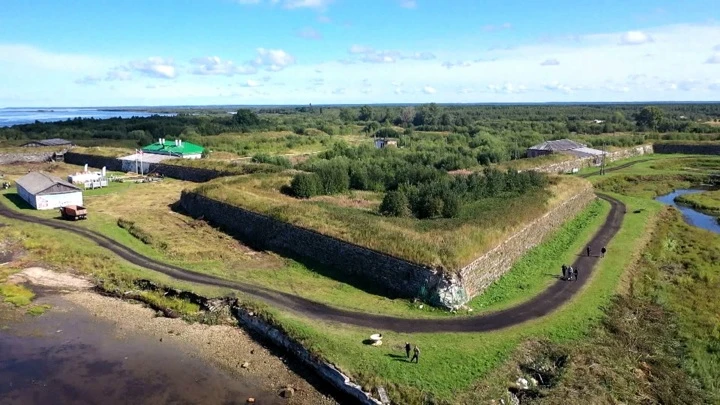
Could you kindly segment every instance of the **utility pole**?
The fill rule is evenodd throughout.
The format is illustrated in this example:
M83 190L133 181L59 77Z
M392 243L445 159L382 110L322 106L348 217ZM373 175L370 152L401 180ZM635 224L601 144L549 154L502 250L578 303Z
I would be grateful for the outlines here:
M601 175L605 175L605 161L606 155L605 146L605 142L603 142L602 147L602 152L601 169L600 173Z

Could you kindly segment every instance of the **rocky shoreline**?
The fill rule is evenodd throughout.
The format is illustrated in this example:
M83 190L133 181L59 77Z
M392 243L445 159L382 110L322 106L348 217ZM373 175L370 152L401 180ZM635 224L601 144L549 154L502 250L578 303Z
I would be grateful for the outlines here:
M119 344L126 340L138 337L148 338L163 345L170 345L180 351L179 355L200 359L220 369L232 378L252 380L259 393L273 393L278 403L297 404L337 404L335 400L327 394L322 382L314 381L318 388L298 373L307 374L309 370L260 344L243 330L230 324L210 325L199 323L188 323L171 312L151 308L126 300L141 297L129 293L122 299L102 294L85 279L40 268L32 268L11 276L10 282L29 284L32 288L43 292L38 302L53 301L53 308L41 317L50 318L63 312L73 311L84 312L98 322L112 324L112 334ZM219 300L213 303L196 296L195 300L204 300L200 306L206 310L225 311L229 316L229 308ZM35 321L27 317L4 317L9 325L25 322L31 324ZM250 394L237 403L252 403L256 399ZM146 288L159 287L149 284ZM268 403L267 399L257 403Z

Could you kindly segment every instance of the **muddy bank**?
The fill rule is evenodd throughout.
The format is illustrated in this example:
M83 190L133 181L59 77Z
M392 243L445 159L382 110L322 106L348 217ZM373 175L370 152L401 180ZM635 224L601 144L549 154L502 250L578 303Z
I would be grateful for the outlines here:
M45 294L34 303L53 305L52 309L40 317L2 317L0 328L0 396L2 404L88 403L177 404L245 404L250 396L259 404L331 404L335 403L286 366L283 361L254 341L241 330L230 326L212 326L187 323L181 320L156 317L154 311L139 305L85 291L77 291L62 295ZM291 399L282 397L281 393L287 394L287 387L293 387Z

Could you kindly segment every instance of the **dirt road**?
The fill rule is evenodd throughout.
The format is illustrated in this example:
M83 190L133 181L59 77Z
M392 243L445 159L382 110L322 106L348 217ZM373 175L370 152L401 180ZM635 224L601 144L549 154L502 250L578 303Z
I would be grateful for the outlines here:
M584 250L572 266L581 270L579 280L575 282L568 282L559 280L543 292L529 301L502 311L477 316L440 319L408 319L343 310L286 293L278 292L245 283L229 281L208 275L197 273L146 257L99 233L82 228L68 222L44 219L15 211L0 203L0 216L31 223L39 224L70 232L84 237L111 251L129 262L141 267L168 275L178 280L233 289L263 301L273 306L289 310L312 318L383 330L391 330L399 332L474 332L495 330L511 326L547 315L564 304L581 289L590 277L599 258L595 256L583 256ZM626 209L623 203L606 195L598 196L611 203L611 210L606 220L590 242L594 252L599 252L600 248L608 245L620 228ZM552 271L560 273L560 269L546 269Z

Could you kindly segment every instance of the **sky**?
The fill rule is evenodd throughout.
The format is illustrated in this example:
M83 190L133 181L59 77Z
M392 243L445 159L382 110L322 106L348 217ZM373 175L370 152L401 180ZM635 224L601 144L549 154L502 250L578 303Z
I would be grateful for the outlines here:
M714 0L592 0L501 1L469 0L0 0L0 107L208 105L415 103L592 102L642 101L720 101L720 9Z

